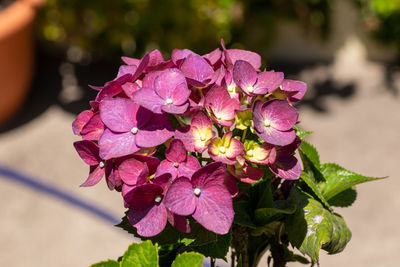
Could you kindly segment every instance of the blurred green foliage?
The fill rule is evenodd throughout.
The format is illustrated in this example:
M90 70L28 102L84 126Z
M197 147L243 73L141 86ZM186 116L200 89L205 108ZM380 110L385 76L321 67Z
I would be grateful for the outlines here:
M297 21L307 29L318 30L322 35L326 35L328 28L330 0L213 0L105 0L48 0L40 16L38 25L40 38L65 49L72 47L82 52L91 54L96 57L122 55L139 57L146 51L157 48L167 55L174 48L189 48L202 53L208 52L217 46L221 38L236 47L245 47L263 52L273 39L278 18L283 18Z

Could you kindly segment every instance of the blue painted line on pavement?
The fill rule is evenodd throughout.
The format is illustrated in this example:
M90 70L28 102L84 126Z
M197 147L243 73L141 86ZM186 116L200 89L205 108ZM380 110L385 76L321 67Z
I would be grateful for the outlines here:
M20 183L34 190L39 191L46 194L61 200L71 205L82 209L98 217L115 225L121 221L121 220L108 212L96 206L68 193L53 186L47 183L45 183L36 178L28 176L16 171L6 167L0 166L0 177L16 182Z

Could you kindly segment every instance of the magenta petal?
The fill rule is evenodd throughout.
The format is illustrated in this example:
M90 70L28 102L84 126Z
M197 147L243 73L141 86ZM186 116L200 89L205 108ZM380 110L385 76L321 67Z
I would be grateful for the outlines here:
M270 165L270 169L274 174L283 179L290 180L298 180L301 175L302 170L299 161L294 156L290 155L287 155L289 156L279 158L279 161L276 161L275 164Z
M159 205L155 205L147 210L140 210L130 209L127 215L129 222L137 229L137 233L141 236L145 237L149 237L154 236L162 232L166 225L167 221L167 210L162 203Z
M171 175L172 179L174 179L176 178L178 174L178 170L177 167L174 166L174 163L167 160L163 160L159 165L155 174L156 177L167 173Z
M100 139L99 138L100 156L103 159L108 159L115 158L131 154L138 151L140 148L136 146L135 139L137 137L130 132L124 133L115 133L107 129L106 129Z
M82 129L87 123L94 114L94 112L90 110L86 110L82 112L81 112L73 122L72 125L73 133L76 135L80 135L80 133Z
M139 106L132 101L128 99L120 98L114 98L110 99L105 99L101 101L99 106L101 119L105 125L113 131L118 132L125 132L129 131L136 126L134 118Z
M180 68L186 77L194 80L200 82L202 82L213 77L214 71L210 64L202 57L199 55L195 54L191 54L184 60Z
M165 100L160 97L154 90L155 89L147 88L143 88L135 92L132 96L132 100L136 103L145 108L155 113L160 114L162 113L161 106L165 104Z
M133 94L141 89L139 85L136 83L131 83L129 82L122 85L122 88L125 94L131 99L132 99Z
M247 91L247 88L252 87L256 83L257 77L257 73L250 63L247 62L242 60L238 60L235 64L233 70L233 79L237 85L241 87L245 93L253 93L249 91Z
M132 75L136 72L137 68L137 66L133 65L124 65L120 66L117 76L117 78L118 78L126 74L128 74Z
M231 195L232 198L236 196L238 194L239 190L238 186L237 185L236 180L231 174L227 173L226 173L224 181L224 185L227 190L228 190Z
M97 165L102 161L100 157L99 156L99 148L94 142L87 140L81 140L83 141L78 141L73 144L77 152L82 159L85 163L92 166Z
M85 182L80 185L82 187L87 187L95 185L99 182L104 175L105 172L103 167L97 166L91 166L89 176Z
M155 114L150 122L146 125L139 129L139 131L136 135L136 142L138 146L143 147L154 147L159 145L163 143L173 136L174 132L171 124L167 115L166 114L158 115L160 114Z
M184 161L179 164L178 171L178 176L191 177L192 177L193 173L200 169L201 167L200 163L198 161L194 156L190 155L188 155L185 161Z
M252 117L254 124L255 130L259 132L263 132L265 127L264 126L264 119L263 115L262 110L263 103L259 100L256 100L253 105L252 110Z
M195 53L190 50L186 49L175 49L172 51L171 58L173 62L176 66L179 66L183 59L184 59L188 56Z
M268 143L279 146L285 146L290 144L295 140L296 136L296 134L294 130L284 131L280 131L271 127L267 127L263 133L256 132L258 136Z
M189 126L185 127L182 127L178 128L175 132L175 139L178 139L182 141L187 151L195 152L195 140L193 135L193 131L191 130Z
M173 68L174 69L168 69L161 72L154 82L154 88L157 94L164 100L164 104L167 99L171 99L174 106L175 105L181 105L187 101L190 94L190 90L188 89L185 77L181 71Z
M111 98L118 95L118 94L122 92L122 84L133 81L132 76L133 75L127 74L124 75L114 80L106 83L102 90L99 92L96 98L96 101L100 101L106 98Z
M254 68L254 69L258 70L261 66L261 56L256 53L250 51L238 49L229 49L226 51L232 62L233 65L237 60L241 60L249 62Z
M149 171L149 175L153 175L156 171L157 168L160 163L160 160L155 157L148 156L137 154L133 155L133 157L139 161L145 163L148 167Z
M177 162L177 163L181 162L185 160L187 155L186 152L184 145L181 141L177 139L173 139L170 144L168 148L166 149L165 154L166 158L171 162Z
M188 110L189 106L189 102L187 102L184 104L179 106L175 105L164 105L161 107L162 111L167 112L165 113L176 114L182 114L186 112Z
M208 186L202 189L200 195L199 195L196 209L192 217L204 227L209 230L217 234L222 235L228 233L233 221L234 215L231 194L223 186L219 185L211 185L213 186Z
M133 158L130 158L125 160L120 164L118 169L120 174L121 178L125 184L132 185L136 185L145 183L147 178L149 175L149 170L146 164L143 163Z
M272 71L266 72L265 71L259 74L258 75L257 81L254 87L254 94L265 95L263 94L270 93L280 86L284 78L284 76L282 72L276 72Z
M124 56L120 58L122 59L122 60L125 64L130 65L139 65L140 61L139 59L132 58Z
M292 102L296 102L302 99L306 92L307 88L307 87L306 83L300 81L292 80L284 80L282 83L282 90L288 92L295 92L295 94L290 96L289 99Z
M82 129L81 133L84 140L98 140L104 131L104 125L102 121L101 122L100 114L96 113L88 122Z
M191 125L199 128L200 129L207 128L211 128L212 127L212 123L208 116L203 112L202 111L198 111L193 117L192 122L191 120Z
M175 228L181 232L188 233L191 231L190 226L188 222L184 216L177 215L172 213L167 210L167 218L169 223Z
M222 51L218 48L205 55L202 56L209 61L211 65L213 65L217 63L221 58L222 54Z
M293 107L285 100L278 99L274 99L267 102L262 107L263 111L264 119L267 118L270 122L272 127L281 131L289 130L297 123L298 117L298 111Z
M171 185L168 190L165 197L164 202L167 208L173 213L184 216L190 215L194 212L196 208L197 198L194 193L194 189L189 179L185 177L180 177L175 180Z
M200 186L199 187L206 185L204 184L218 184L220 185L224 183L225 176L226 172L226 166L223 164L219 162L214 162L209 164L208 164L195 172L192 177L192 182L194 187Z

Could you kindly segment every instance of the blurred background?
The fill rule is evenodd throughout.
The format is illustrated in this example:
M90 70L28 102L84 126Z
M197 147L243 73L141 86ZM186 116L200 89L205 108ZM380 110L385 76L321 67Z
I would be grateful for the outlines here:
M385 180L358 186L358 200L351 208L336 210L344 216L353 234L353 238L342 254L329 256L321 253L321 266L398 266L397 254L400 248L400 199L397 195L400 183L397 177L400 159L400 0L394 0L173 0L46 0L0 0L0 208L1 216L0 239L0 266L88 266L92 263L109 258L117 259L133 240L129 235L111 225L118 223L124 212L121 196L115 192L109 192L104 182L92 188L78 188L87 177L88 169L73 149L72 143L80 139L72 135L71 124L78 112L89 108L88 101L94 98L96 92L86 85L101 85L115 77L121 63L120 56L142 57L145 52L158 48L167 59L174 48L188 48L200 54L207 53L219 46L220 38L224 39L228 47L255 51L261 55L265 68L285 72L285 77L307 81L308 91L303 101L299 103L301 128L315 131L308 140L319 149L322 162L336 162L352 171L371 176L390 176Z

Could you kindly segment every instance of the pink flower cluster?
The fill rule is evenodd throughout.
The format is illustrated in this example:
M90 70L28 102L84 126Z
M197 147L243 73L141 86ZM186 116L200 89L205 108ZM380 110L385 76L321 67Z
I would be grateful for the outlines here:
M263 177L265 171L271 171L277 178L293 180L300 178L301 168L294 154L300 143L293 128L298 120L298 111L291 105L302 98L307 88L303 82L285 79L282 72L261 70L261 57L253 52L236 49L226 49L222 41L222 48L202 56L188 50L174 49L170 60L165 60L157 49L147 54L141 59L122 58L126 64L120 67L117 77L102 87L91 87L99 91L95 100L90 102L91 108L79 114L73 124L73 132L84 140L73 143L79 155L90 167L89 177L81 186L94 186L105 176L108 187L122 193L125 207L129 209L127 217L130 223L136 228L139 235L147 237L156 235L162 231L168 222L181 232L191 232L187 216L191 217L207 229L218 234L226 234L232 225L234 214L232 200L238 193L237 182L252 183Z

